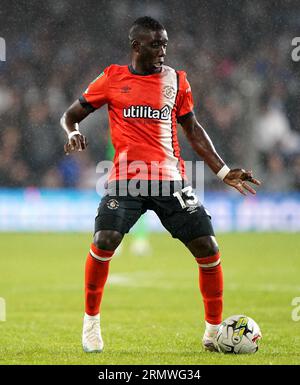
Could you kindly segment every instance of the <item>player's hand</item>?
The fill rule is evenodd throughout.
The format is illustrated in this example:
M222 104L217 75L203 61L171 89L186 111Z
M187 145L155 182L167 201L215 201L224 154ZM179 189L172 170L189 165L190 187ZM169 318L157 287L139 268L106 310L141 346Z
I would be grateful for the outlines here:
M73 151L82 151L86 149L88 144L87 141L86 137L81 134L76 134L78 135L74 135L64 146L64 151L66 155L68 155Z
M246 190L253 194L256 194L256 191L246 182L249 182L259 186L261 182L253 177L253 175L252 171L246 171L243 169L233 169L229 171L229 172L226 176L223 181L227 184L236 189L243 195L247 195Z

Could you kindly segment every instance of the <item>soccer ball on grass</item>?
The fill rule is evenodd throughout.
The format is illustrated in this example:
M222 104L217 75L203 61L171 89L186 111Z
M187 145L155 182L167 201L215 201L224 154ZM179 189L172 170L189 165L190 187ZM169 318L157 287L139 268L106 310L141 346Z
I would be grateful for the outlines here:
M262 337L260 329L256 322L251 318L244 315L233 315L222 322L218 330L217 337L217 343L219 348L221 352L225 353L242 354L250 354L255 353L258 349L257 341Z

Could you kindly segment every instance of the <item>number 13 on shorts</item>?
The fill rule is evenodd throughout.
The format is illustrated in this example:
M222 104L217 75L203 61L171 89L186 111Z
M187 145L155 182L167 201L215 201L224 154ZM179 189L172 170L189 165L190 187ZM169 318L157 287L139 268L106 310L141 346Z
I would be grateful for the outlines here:
M180 191L182 192L176 191L177 192L173 193L173 196L177 198L180 204L183 209L187 207L194 206L196 206L198 203L198 197L194 194L191 186L187 186ZM185 199L183 198L186 197Z

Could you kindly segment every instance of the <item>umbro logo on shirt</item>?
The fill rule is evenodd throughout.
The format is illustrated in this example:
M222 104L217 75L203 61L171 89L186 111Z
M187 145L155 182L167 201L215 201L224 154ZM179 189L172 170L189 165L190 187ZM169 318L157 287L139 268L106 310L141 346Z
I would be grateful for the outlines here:
M128 92L132 89L128 86L125 86L121 88L121 93L130 93Z
M123 109L123 117L126 118L147 118L151 119L168 120L171 118L171 111L169 106L165 105L162 109L152 109L152 107L148 106L132 106Z

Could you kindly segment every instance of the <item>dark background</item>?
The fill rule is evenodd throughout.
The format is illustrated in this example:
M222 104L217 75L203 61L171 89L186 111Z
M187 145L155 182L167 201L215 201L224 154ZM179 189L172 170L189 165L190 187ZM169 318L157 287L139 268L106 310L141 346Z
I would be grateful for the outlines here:
M300 1L145 1L94 1L47 0L43 1L0 1L0 36L6 40L6 62L0 62L0 186L15 187L29 186L94 188L96 178L95 167L97 162L107 158L108 123L105 107L88 117L80 129L86 134L90 144L87 152L65 157L62 149L66 138L59 124L59 119L67 107L80 96L90 82L111 63L127 64L129 59L128 29L137 17L148 15L160 20L168 30L169 40L166 64L186 71L193 90L196 115L211 137L217 149L228 165L254 169L256 175L264 181L262 189L270 191L300 191L300 118L299 114L300 88L300 62L293 62L291 57L293 37L300 36ZM179 128L183 157L186 161L198 159L184 139ZM220 188L211 172L206 172L206 185L211 189Z

